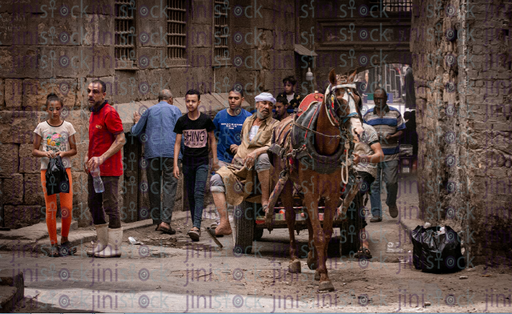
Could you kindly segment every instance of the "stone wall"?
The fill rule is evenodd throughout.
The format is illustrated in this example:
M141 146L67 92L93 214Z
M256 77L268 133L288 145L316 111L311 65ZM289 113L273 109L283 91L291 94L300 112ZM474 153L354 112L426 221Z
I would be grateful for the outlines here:
M509 16L504 14L502 1L483 4L467 3L456 1L444 1L431 12L426 9L427 2L415 1L411 35L411 45L418 111L417 116L419 140L419 179L420 209L424 219L433 223L446 224L461 232L471 262L478 263L493 259L510 258L512 221L510 204L512 200L511 138L512 134L511 113L509 38L510 22Z
M223 8L214 8L213 1L207 0L186 1L186 46L183 60L167 58L167 29L166 2L158 0L137 1L137 7L126 9L135 11L134 28L134 63L115 60L115 32L116 26L114 1L83 0L79 3L83 11L72 10L71 5L44 0L31 3L0 0L0 159L1 196L0 206L4 211L5 225L14 228L32 224L45 218L38 207L44 204L40 183L39 161L31 156L33 131L37 123L45 119L44 102L48 93L54 92L63 99L67 110L64 114L77 130L78 154L73 160L74 214L81 227L90 224L86 199L86 177L79 162L87 151L87 85L94 79L101 79L107 83L107 98L123 116L131 115L131 104L157 99L159 90L170 87L175 97L182 97L188 89L194 88L205 94L226 92L237 84L246 90L246 100L253 106L254 95L263 91L280 92L282 88L281 78L294 73L295 65L294 60L295 20L292 13L298 5L291 0L278 3L272 0L256 1L250 4L241 0L233 1L228 8L229 20L225 33L228 37L229 54L220 59L215 56L214 15ZM204 102L205 111L215 112L223 108L209 108L210 102ZM137 195L136 203L140 208L145 195ZM136 188L143 189L144 175ZM288 13L280 17L285 6ZM122 182L121 186L127 186L130 182ZM135 200L130 198L128 204Z
M284 1L262 0L260 1L235 1L234 5L244 9L243 13L240 18L234 19L232 35L234 39L233 55L232 62L236 67L236 73L237 83L241 84L247 92L247 100L252 104L255 95L268 90L275 95L283 91L282 79L289 75L294 75L296 67L294 49L296 29L295 13L300 5L299 1Z
M1 164L0 174L1 192L0 204L3 208L4 226L11 228L18 228L31 225L45 220L44 196L41 185L40 159L32 156L34 132L33 132L38 123L46 120L46 112L36 111L13 111L0 111L2 119L2 135L0 148ZM68 110L63 113L68 121L72 123L76 130L75 139L77 143L78 154L71 158L72 164L73 200L73 217L82 226L87 225L90 220L87 205L87 176L82 167L82 160L87 151L88 135L88 115L80 110Z

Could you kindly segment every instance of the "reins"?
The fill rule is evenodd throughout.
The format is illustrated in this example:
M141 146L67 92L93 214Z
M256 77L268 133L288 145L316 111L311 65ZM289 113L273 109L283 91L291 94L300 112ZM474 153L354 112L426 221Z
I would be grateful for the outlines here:
M340 135L329 135L319 132L307 127L303 126L299 124L297 124L294 120L293 125L295 126L318 135L330 138L340 139L340 140L344 138Z

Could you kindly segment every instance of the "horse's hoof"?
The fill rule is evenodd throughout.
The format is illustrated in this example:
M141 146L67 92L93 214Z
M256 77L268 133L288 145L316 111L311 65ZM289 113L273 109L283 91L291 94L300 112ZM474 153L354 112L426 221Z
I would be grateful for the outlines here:
M330 292L335 290L333 284L332 285L331 281L323 281L325 282L320 282L318 290L320 292Z
M320 281L321 276L319 271L315 271L314 280L316 281Z
M292 273L301 273L301 267L300 260L296 259L289 264L289 272Z

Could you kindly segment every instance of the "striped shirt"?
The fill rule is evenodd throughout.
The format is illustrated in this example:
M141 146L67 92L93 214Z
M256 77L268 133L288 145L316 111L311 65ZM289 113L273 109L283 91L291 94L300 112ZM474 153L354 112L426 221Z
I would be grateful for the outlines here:
M399 146L398 137L394 137L390 139L386 140L386 135L392 135L406 128L405 123L398 109L390 106L389 105L387 110L383 110L383 115L382 117L375 113L374 108L368 110L364 117L364 122L374 127L379 135L383 152L385 156L384 161L398 160Z

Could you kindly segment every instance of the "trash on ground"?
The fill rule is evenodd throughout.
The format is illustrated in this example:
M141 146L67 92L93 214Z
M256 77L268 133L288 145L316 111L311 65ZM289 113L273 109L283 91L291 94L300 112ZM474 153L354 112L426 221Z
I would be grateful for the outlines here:
M413 246L413 263L416 269L420 269L424 272L433 273L445 273L456 272L466 268L466 264L461 251L461 243L459 238L454 230L448 226L438 226L427 228L421 226L417 226L410 235ZM437 259L445 261L444 263L433 263L429 262Z
M128 239L131 244L134 245L143 245L143 243L137 240L133 237L129 237Z

